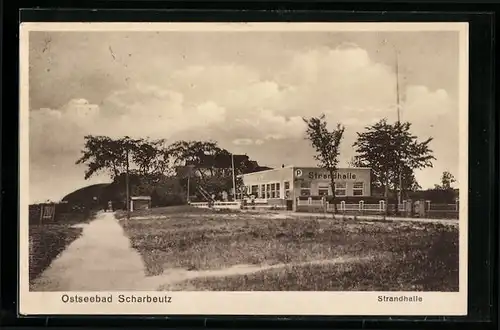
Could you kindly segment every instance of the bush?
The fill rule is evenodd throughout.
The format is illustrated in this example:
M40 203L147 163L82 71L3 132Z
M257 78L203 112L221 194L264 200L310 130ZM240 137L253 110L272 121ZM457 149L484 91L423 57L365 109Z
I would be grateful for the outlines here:
M152 207L159 207L174 206L185 205L186 203L186 199L185 197L178 194L167 194L161 195L154 192L151 196L151 203Z

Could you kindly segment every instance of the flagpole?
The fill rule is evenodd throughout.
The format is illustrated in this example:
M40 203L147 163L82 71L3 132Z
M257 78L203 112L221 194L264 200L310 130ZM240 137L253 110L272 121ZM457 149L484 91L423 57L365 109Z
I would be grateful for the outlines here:
M237 198L236 193L236 189L235 174L234 157L235 156L231 153L232 171L233 190L234 194L234 200L236 201Z
M126 201L127 209L126 207L127 213L127 220L131 219L130 218L131 208L130 190L129 175L129 147L127 144L126 149L126 175L125 179L126 183Z
M400 96L399 75L399 55L397 51L398 50L395 50L396 60L396 82L397 112L397 120L398 126L400 123ZM400 165L399 172L399 185L398 202L399 206L402 202L402 169Z

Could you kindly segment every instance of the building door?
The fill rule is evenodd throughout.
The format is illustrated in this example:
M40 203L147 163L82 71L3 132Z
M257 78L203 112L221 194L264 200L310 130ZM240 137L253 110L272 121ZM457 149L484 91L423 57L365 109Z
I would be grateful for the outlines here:
M284 198L287 200L293 200L292 193L291 195L290 183L289 181L285 181L284 184Z

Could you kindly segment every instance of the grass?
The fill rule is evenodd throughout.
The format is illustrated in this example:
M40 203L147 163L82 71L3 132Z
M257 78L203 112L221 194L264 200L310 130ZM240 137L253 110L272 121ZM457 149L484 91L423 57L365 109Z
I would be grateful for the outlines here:
M62 213L57 216L57 222L40 224L33 220L29 226L30 253L29 258L29 279L30 283L38 277L46 269L50 266L51 262L59 256L65 249L69 245L81 235L83 230L82 228L73 227L74 225L91 222L96 212L84 209L78 209Z
M46 224L44 225L30 225L29 230L29 238L31 243L29 269L29 278L31 282L39 276L66 247L80 236L82 232L82 228L75 228L68 224Z
M286 264L282 267L254 272L244 275L196 278L179 284L176 289L209 290L390 290L458 291L458 230L454 227L428 223L382 222L365 223L352 220L320 220L309 217L285 219L273 218L273 214L261 214L238 212L222 213L184 207L139 211L133 214L131 220L120 221L134 247L142 256L145 262L148 275L159 275L166 269L180 268L192 271L222 269L237 265L267 265ZM329 260L344 257L361 260L339 264L300 265L299 263L322 260Z

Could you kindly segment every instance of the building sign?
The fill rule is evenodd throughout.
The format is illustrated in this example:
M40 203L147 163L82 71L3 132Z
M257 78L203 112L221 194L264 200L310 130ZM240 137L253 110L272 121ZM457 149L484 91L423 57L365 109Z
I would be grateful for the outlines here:
M301 169L297 169L295 172L295 176L298 178L303 178L311 180L331 180L331 176L329 172L325 171L304 171ZM343 172L335 172L333 179L336 180L343 180L352 181L357 179L357 174L349 171Z

